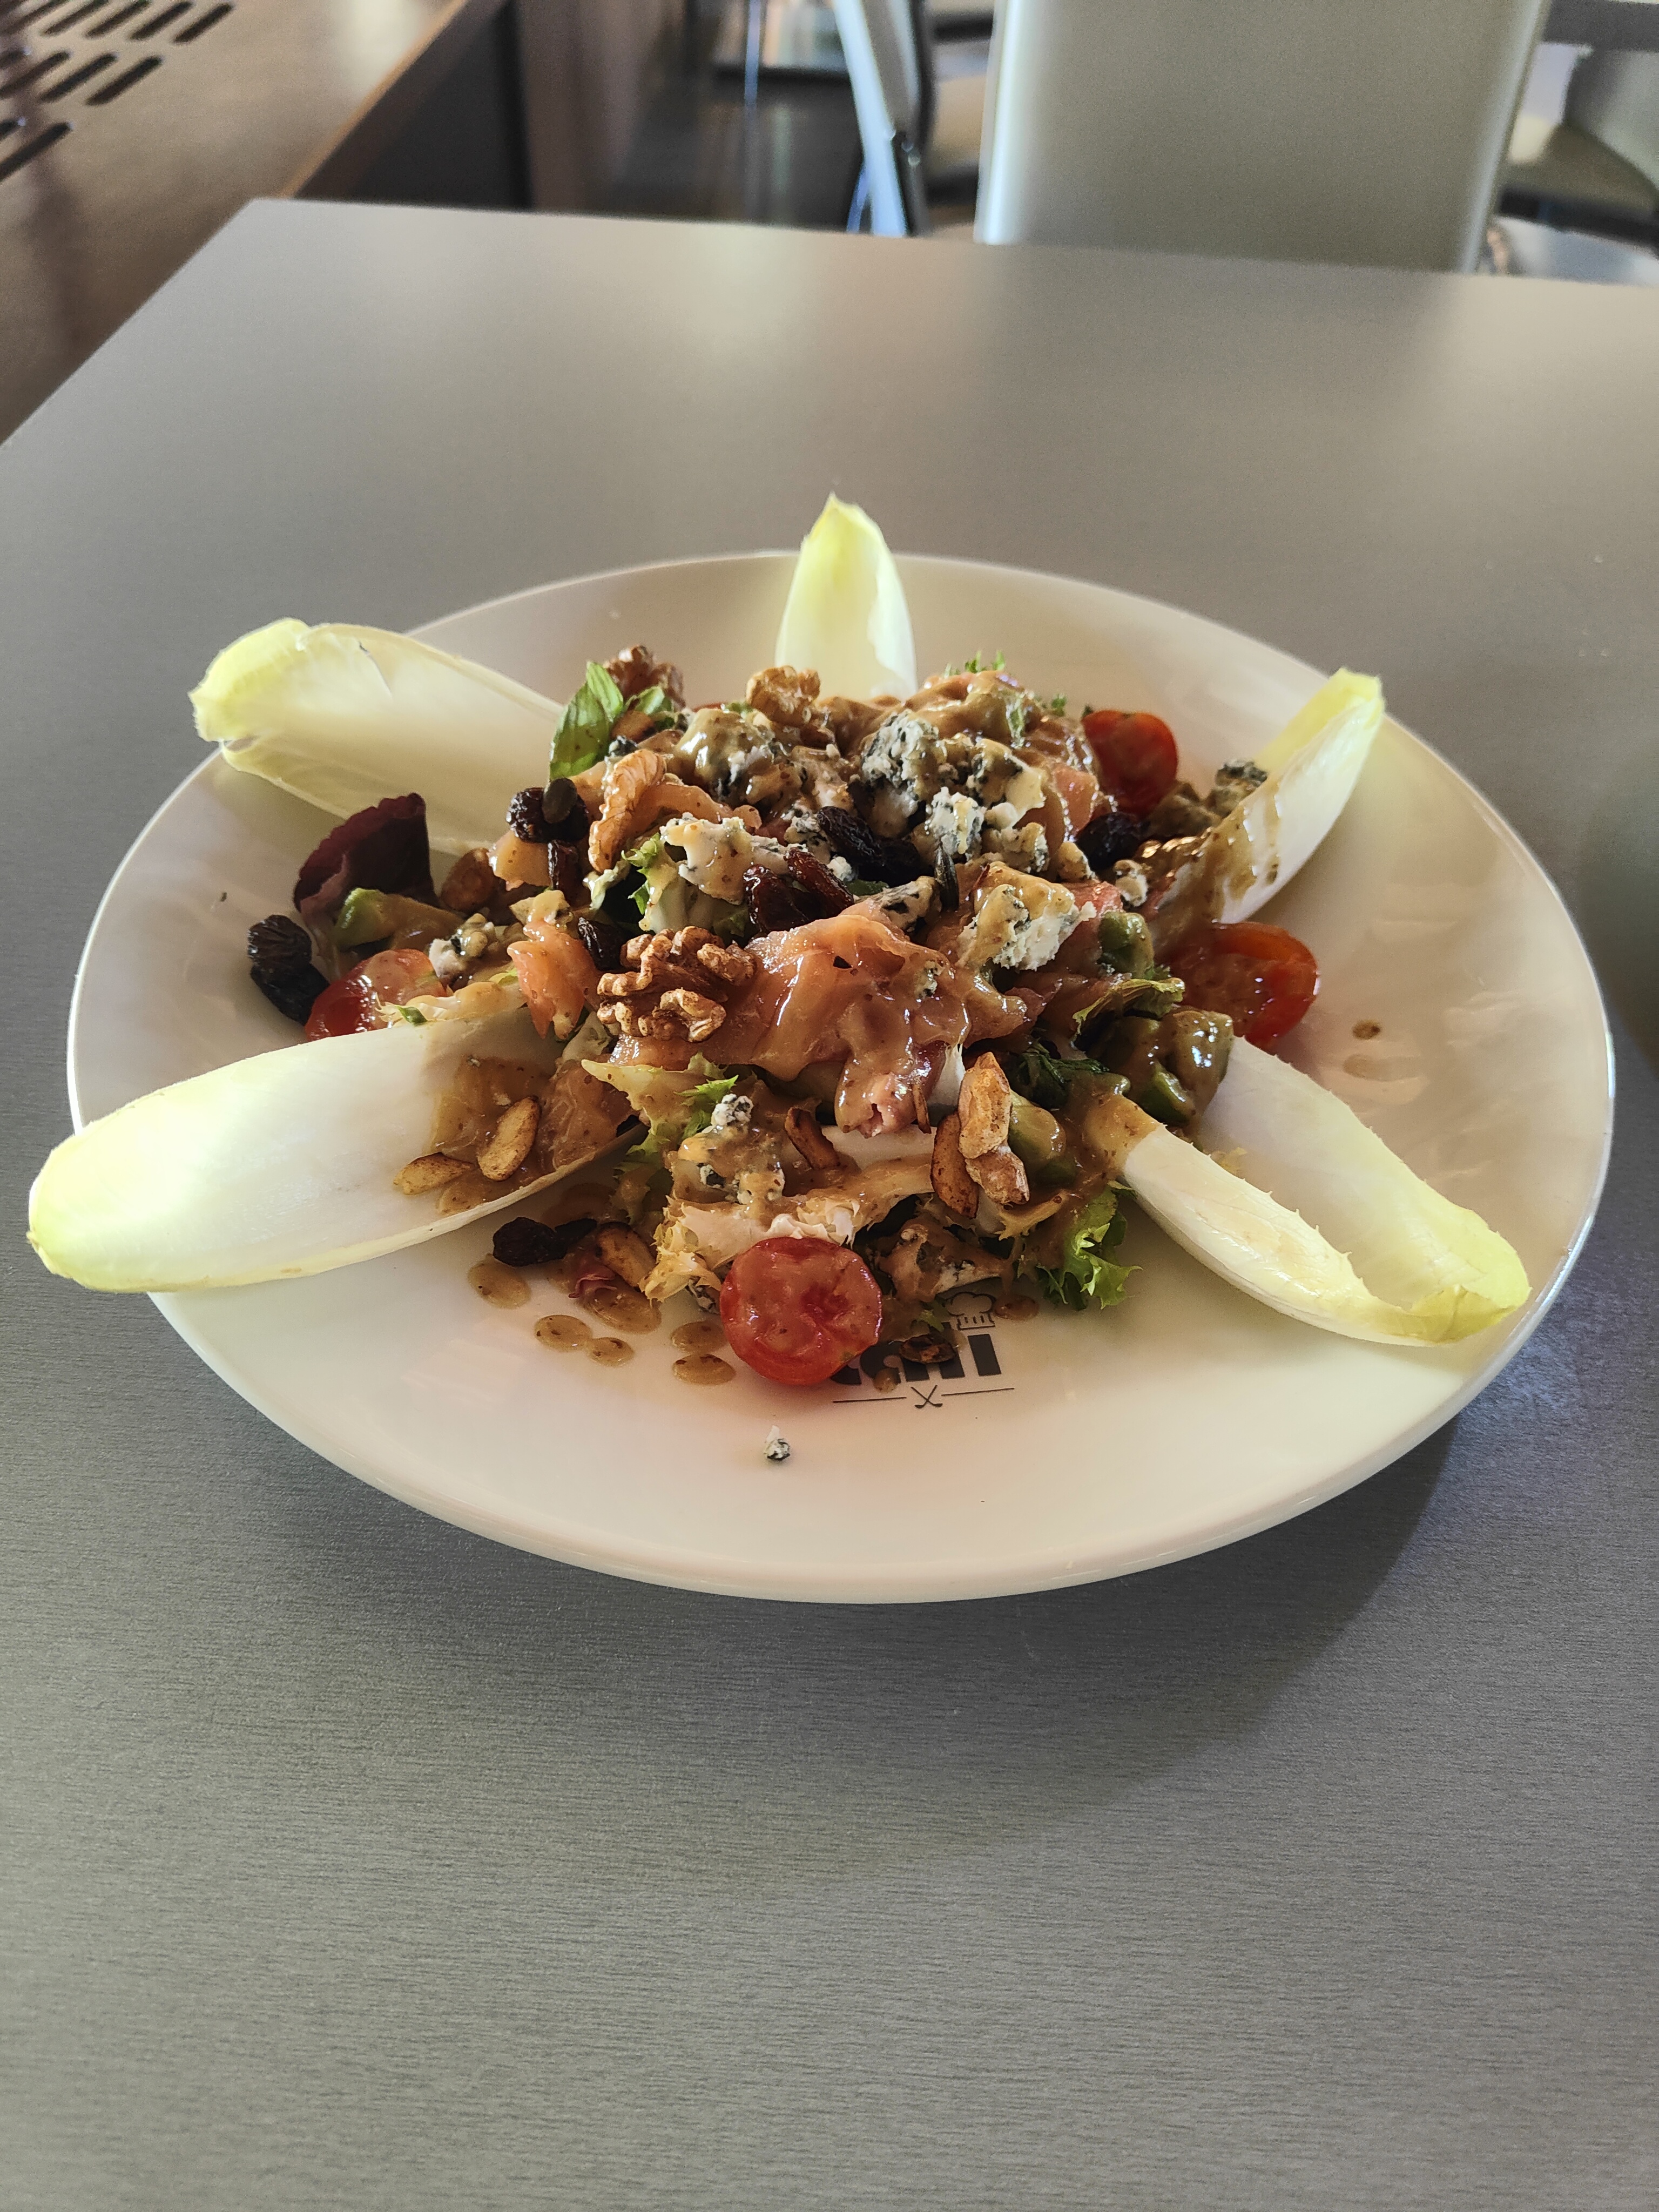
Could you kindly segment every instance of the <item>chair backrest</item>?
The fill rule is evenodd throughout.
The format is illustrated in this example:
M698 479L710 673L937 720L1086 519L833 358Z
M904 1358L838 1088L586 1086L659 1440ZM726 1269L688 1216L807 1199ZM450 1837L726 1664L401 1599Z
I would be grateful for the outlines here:
M935 97L931 33L922 0L834 0L837 25L852 88L863 152L872 231L885 235L907 235L928 228L919 163L932 127Z
M1588 53L1575 68L1566 97L1565 119L1602 143L1659 187L1659 52L1599 51Z
M1455 270L1474 269L1546 0L1004 0L998 11L975 231L981 240L1122 246L1209 254Z

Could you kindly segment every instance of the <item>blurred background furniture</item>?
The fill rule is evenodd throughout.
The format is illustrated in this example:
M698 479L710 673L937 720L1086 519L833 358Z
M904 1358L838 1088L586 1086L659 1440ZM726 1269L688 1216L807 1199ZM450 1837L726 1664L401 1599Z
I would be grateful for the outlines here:
M848 219L851 230L866 226L879 235L922 235L934 228L936 215L951 209L969 220L976 198L991 28L990 12L982 9L924 4L926 0L836 0L836 12L859 123L864 162Z
M1502 212L1551 225L1650 244L1659 243L1659 52L1592 51L1579 58L1567 88L1562 120L1553 125L1522 117L1503 173Z
M1544 36L1547 41L1604 51L1652 51L1659 47L1659 0L1551 0Z
M1488 233L1488 264L1491 272L1498 276L1536 277L1584 283L1659 286L1659 253L1602 237L1506 216L1495 220Z
M0 436L6 434L249 198L263 194L351 198L454 206L548 208L835 228L846 223L965 238L975 215L994 12L972 0L844 0L864 25L865 89L856 112L832 0L0 0ZM1265 27L1283 45L1287 0L1250 9L1143 3L1173 86L1133 47L1138 87L1064 86L1075 144L1055 137L1059 167L1121 159L1133 193L1165 201L1152 231L1176 229L1194 192L1210 224L1250 200L1250 173L1211 112L1218 102L1235 137L1268 131L1310 224L1339 222L1346 196L1368 195L1383 240L1320 237L1314 250L1382 257L1410 214L1409 198L1468 139L1433 143L1449 110L1443 88L1417 94L1495 3L1476 0L1451 11L1456 39L1420 0L1388 13L1393 74L1368 71L1352 99L1401 102L1406 120L1345 144L1347 110L1314 131L1297 105L1317 70L1293 51L1277 89L1215 48L1207 83L1203 32L1216 20ZM1659 47L1659 0L1552 0L1540 69L1553 76L1553 105L1519 118L1488 265L1504 270L1646 281L1654 207L1651 51ZM1251 241L1201 234L1218 250L1304 252L1309 242L1271 228ZM1146 132L1162 100L1175 125L1150 147L1122 134L1122 108ZM1037 15L1027 0L1009 0L1010 67ZM858 115L878 143L888 189L873 203ZM1097 28L1133 19L1127 0L1097 0ZM1355 0L1333 0L1320 21L1340 24ZM757 66L745 83L750 29L758 31Z
M648 58L665 26L678 20L678 0L0 0L0 437L9 432L250 198L282 195L487 207L590 207L606 199L634 140Z
M993 101L975 230L980 240L1123 246L1192 252L1446 270L1475 268L1498 176L1544 13L1543 0L1258 0L1252 7L1218 9L1209 0L1007 0L999 20Z

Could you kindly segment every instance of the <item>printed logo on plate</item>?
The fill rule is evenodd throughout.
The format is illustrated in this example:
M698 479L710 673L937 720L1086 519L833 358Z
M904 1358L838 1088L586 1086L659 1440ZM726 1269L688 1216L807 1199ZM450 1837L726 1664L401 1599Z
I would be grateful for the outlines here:
M1011 1393L1016 1386L1006 1377L993 1334L997 1325L994 1296L991 1292L969 1288L944 1301L956 1325L960 1349L944 1362L926 1364L902 1357L891 1345L876 1345L831 1378L840 1392L832 1404L908 1406L912 1410L941 1410L950 1400Z

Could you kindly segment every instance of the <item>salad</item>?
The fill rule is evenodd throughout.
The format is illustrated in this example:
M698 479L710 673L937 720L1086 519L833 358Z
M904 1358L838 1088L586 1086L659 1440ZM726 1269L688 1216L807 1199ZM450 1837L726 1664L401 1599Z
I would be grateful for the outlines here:
M94 1288L152 1291L246 1284L337 1267L499 1216L475 1285L496 1303L522 1304L538 1272L612 1328L644 1331L684 1292L708 1316L681 1328L686 1380L730 1379L718 1346L775 1382L814 1385L880 1346L918 1359L949 1358L951 1297L977 1287L1008 1310L1109 1309L1134 1289L1116 1254L1130 1200L1237 1288L1302 1321L1347 1335L1419 1346L1459 1340L1516 1310L1529 1285L1504 1238L1423 1182L1337 1098L1274 1054L1318 992L1315 951L1255 913L1316 849L1352 793L1383 713L1375 679L1339 672L1269 744L1194 785L1160 718L1033 691L998 659L974 657L919 681L899 573L870 519L832 499L803 545L772 661L729 699L690 702L676 665L641 643L595 662L563 706L477 665L388 633L278 622L226 649L192 696L199 729L231 767L269 779L337 817L297 874L291 908L253 926L246 983L296 1026L296 1044L168 1087L88 1125L52 1152L31 1194L30 1237L47 1267ZM621 1359L627 1347L566 1314L544 1316L541 1340Z

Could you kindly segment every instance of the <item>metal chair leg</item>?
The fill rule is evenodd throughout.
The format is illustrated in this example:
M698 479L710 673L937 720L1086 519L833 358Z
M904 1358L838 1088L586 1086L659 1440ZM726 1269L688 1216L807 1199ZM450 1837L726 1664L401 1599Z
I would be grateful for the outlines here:
M762 44L767 9L767 0L747 0L744 99L745 106L753 107L757 100Z

